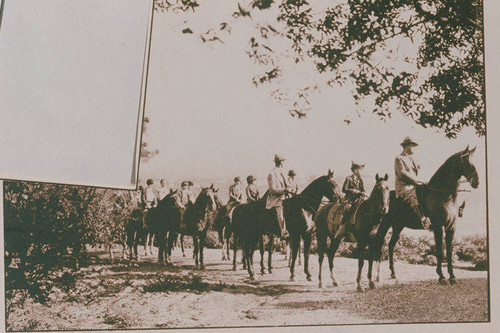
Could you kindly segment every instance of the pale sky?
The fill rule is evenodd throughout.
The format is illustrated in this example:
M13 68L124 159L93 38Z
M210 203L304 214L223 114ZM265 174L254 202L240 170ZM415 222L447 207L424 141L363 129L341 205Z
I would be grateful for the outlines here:
M188 26L194 30L195 24L184 24L182 17L156 13L154 20L146 114L151 119L145 139L151 149L159 149L159 155L140 166L140 177L143 181L148 178L173 180L177 181L185 178L230 181L237 175L244 178L249 174L255 175L262 186L273 164L273 155L278 152L287 158L285 169L294 168L299 175L299 181L308 181L310 176L325 174L329 167L343 177L349 174L351 159L366 163L364 174L371 178L376 173L394 175L393 164L395 155L401 152L400 142L408 134L420 143L415 156L422 162L422 180L427 181L448 156L470 145L479 147L473 159L479 172L481 184L474 194L480 196L475 212L485 218L485 151L484 138L478 138L472 129L464 131L456 140L446 139L443 133L417 126L412 121L396 115L384 123L368 113L360 118L355 117L349 126L344 121L346 114L355 114L356 109L350 90L337 87L325 89L312 100L312 110L305 119L292 118L285 107L270 97L269 88L255 88L251 82L252 76L259 68L250 62L245 52L251 25L250 20L244 21L223 44L205 45L194 35L183 35L180 30ZM214 5L211 9L198 12L198 17L207 22L217 22L234 9ZM311 74L296 70L296 80Z

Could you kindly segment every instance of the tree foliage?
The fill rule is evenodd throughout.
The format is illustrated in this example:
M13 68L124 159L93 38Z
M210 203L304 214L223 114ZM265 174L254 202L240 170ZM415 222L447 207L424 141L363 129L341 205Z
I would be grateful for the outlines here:
M479 136L485 134L483 40L483 15L482 2L478 0L342 0L335 1L303 0L252 0L234 3L235 12L218 27L199 32L186 26L182 32L189 31L189 35L198 35L203 42L223 42L225 38L241 20L249 20L254 27L249 34L248 56L263 69L252 79L255 85L274 84L284 77L290 62L300 66L305 63L313 65L317 73L316 82L308 83L296 90L292 97L280 88L273 90L273 96L281 102L287 104L292 115L302 117L310 110L310 95L333 85L345 85L351 89L353 97L361 112L372 112L384 119L390 118L396 110L422 126L442 129L448 137L453 137L465 127L473 127ZM185 13L195 11L201 5L210 6L210 1L192 0L156 0L155 9L159 12ZM265 10L273 15L261 15Z
M35 301L42 303L47 303L52 289L63 278L68 279L79 260L85 257L86 245L92 246L123 241L126 225L135 206L131 202L130 196L124 191L109 190L78 186L4 181L4 234L6 262L6 293L11 302L20 297L17 291L21 291Z

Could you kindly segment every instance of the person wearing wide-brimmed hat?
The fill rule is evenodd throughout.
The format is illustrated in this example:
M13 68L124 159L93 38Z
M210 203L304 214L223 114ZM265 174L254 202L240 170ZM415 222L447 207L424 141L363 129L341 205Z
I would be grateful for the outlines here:
M249 175L246 180L247 180L247 184L246 191L247 202L252 202L256 201L260 199L259 189L258 188L254 183L256 179L253 175Z
M295 178L297 174L292 168L288 173L288 185L289 189L287 197L291 197L294 195L298 194L298 185Z
M341 191L345 194L344 200L351 202L351 203L362 197L365 193L364 183L361 174L361 170L366 166L358 162L351 161L351 170L352 174L346 177Z
M422 182L418 180L420 166L414 158L413 156L414 152L414 148L418 146L418 143L410 137L406 137L400 144L403 148L402 153L396 156L394 165L395 171L395 188L396 196L402 199L410 205L420 219L423 228L428 230L430 223L429 219L426 217L419 204L415 186L422 184Z
M269 189L267 198L266 203L266 209L275 209L277 214L278 221L281 231L281 238L286 239L289 235L286 226L284 217L283 206L283 202L285 198L285 195L289 189L288 184L288 180L284 173L283 166L284 158L277 153L274 158L275 167L271 171L268 176L267 180L268 180Z

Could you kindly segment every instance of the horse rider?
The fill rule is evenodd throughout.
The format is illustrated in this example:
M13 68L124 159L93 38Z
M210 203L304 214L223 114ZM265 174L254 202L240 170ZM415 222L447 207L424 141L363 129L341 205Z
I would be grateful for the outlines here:
M254 183L256 179L253 175L249 175L247 178L247 184L246 191L247 203L256 201L260 199L259 189L258 188Z
M161 179L160 182L160 186L158 189L158 199L161 200L166 197L169 193L169 190L168 185L167 187L164 179Z
M400 198L404 201L409 204L419 218L423 229L429 229L430 221L428 217L426 217L420 206L416 191L416 186L424 184L416 178L418 177L420 166L414 158L413 156L414 152L414 148L419 145L410 137L406 137L400 145L403 147L402 153L396 156L394 164L395 172L395 188L396 196Z
M349 223L352 222L352 216L353 212L364 197L366 197L363 179L362 179L361 175L361 171L364 169L365 165L360 163L356 163L351 160L351 175L347 176L345 180L341 191L345 194L343 200L342 205L342 209L343 213L342 222L340 227L336 234L336 236L344 233L349 227Z
M274 157L275 167L271 171L268 176L267 180L268 180L269 189L267 198L266 203L266 209L275 209L277 216L278 221L281 231L281 238L286 239L290 236L286 228L285 220L284 218L283 203L285 196L289 189L288 184L288 180L284 173L283 168L283 163L285 159L277 154Z
M181 188L178 192L178 196L179 200L178 201L179 205L181 208L185 208L189 203L193 204L196 200L195 194L191 191L190 186L189 187L190 182L185 180L181 184Z
M144 199L145 209L149 211L149 209L157 206L157 198L153 185L154 183L152 179L148 179L146 183L147 185L146 189L144 191Z
M234 178L234 182L229 188L229 199L227 205L227 210L230 211L235 207L243 202L243 190L241 185L241 181L240 177L236 177Z
M297 175L295 171L292 168L288 173L288 180L289 192L286 197L290 197L298 194L298 184L296 183L295 176Z

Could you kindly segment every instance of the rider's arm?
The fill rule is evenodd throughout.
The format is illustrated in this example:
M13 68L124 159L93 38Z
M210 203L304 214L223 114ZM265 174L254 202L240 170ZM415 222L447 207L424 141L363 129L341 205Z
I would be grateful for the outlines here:
M359 191L355 189L350 188L350 179L351 178L347 177L344 182L342 189L342 192L347 195L348 194L355 194L359 193Z
M397 157L395 160L395 170L396 176L406 183L414 185L417 185L418 181L418 180L413 177L412 175L407 172L400 158Z
M234 192L235 186L231 186L229 190L229 195L230 199L234 200L235 201L240 201L239 197L238 196L235 192L235 190Z

